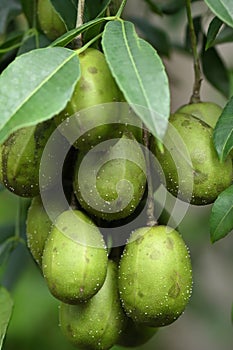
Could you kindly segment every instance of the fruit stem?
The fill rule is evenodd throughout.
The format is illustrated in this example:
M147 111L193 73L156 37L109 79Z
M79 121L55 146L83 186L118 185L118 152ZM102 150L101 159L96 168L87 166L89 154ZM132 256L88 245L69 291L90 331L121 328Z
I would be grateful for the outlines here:
M127 0L123 0L117 12L116 17L117 18L121 17L122 13L127 2Z
M188 21L188 25L189 27L191 44L194 62L194 72L195 76L192 95L190 99L190 103L195 103L200 102L200 92L202 79L201 74L200 62L197 47L197 40L194 27L191 9L191 0L186 0L186 9Z
M145 153L146 164L147 174L148 194L147 216L147 226L151 227L157 225L157 222L154 215L154 198L153 183L151 173L151 168L150 149L150 142L151 136L147 128L144 125L143 132L143 138L144 144L146 148Z
M85 0L79 0L78 3L77 15L76 28L78 28L83 25L83 17L85 4ZM83 43L82 40L82 33L80 33L74 40L74 45L76 49L81 48Z

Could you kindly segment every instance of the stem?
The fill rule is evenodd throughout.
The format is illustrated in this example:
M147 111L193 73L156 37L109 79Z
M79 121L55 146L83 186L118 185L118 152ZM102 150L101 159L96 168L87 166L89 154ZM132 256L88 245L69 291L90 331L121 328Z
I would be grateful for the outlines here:
M191 0L186 0L186 9L187 15L190 34L190 37L192 50L194 62L194 70L195 76L192 95L190 99L190 103L195 103L200 102L200 92L202 79L201 74L200 62L197 47L197 40L194 27L191 9Z
M83 25L83 16L85 4L85 0L79 0L78 2L77 19L76 24L76 28L78 28ZM80 33L74 40L74 44L75 48L81 48L83 43L82 42L82 33Z
M151 227L157 225L157 222L154 215L154 208L155 210L154 203L154 197L153 184L151 172L151 167L150 150L149 152L150 146L150 134L146 127L144 126L143 130L143 134L144 144L146 148L145 153L146 164L147 174L148 194L148 198L147 215L147 226Z
M121 17L122 13L127 2L127 0L122 0L122 2L117 12L116 17Z
M96 36L83 46L78 49L77 52L79 54L84 51L90 46L104 34L102 33L100 33Z

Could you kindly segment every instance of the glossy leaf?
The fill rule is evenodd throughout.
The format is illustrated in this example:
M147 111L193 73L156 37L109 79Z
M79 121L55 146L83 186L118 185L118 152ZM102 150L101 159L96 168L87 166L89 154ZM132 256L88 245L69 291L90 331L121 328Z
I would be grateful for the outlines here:
M211 240L213 243L221 239L227 235L232 229L233 231L233 185L227 189L219 195L212 208L210 219L210 226Z
M75 86L80 76L79 60L77 54L73 51L63 48L47 48L34 50L26 54L20 56L7 67L0 77L0 144L14 131L22 127L33 125L51 118L63 109L72 95Z
M233 27L233 12L232 1L230 0L204 0L207 5L217 17L218 17L224 22L230 26Z
M61 0L50 0L54 8L64 22L68 30L75 28L76 24L77 15L78 1L79 0L65 0L67 1Z
M60 37L53 42L50 46L52 47L61 46L65 46L69 44L75 37L89 29L94 26L98 24L103 23L107 20L103 17L104 18L98 18L84 24L78 28L71 30Z
M205 48L206 50L212 46L213 46L214 43L217 35L222 25L222 21L217 17L214 17L209 26L207 34L207 38Z
M21 5L19 0L1 0L0 3L0 34L4 34L5 31L8 23L16 16L21 13Z
M0 287L0 311L1 309L0 316L0 349L2 349L3 343L10 320L12 314L13 306L13 302L9 293L4 287Z
M220 161L224 161L229 153L233 147L233 97L232 97L227 104L223 110L221 115L218 120L214 130L214 135L213 133L215 147L217 151Z
M109 22L105 27L102 43L105 56L112 73L124 95L127 101L152 133L158 138L163 138L165 134L168 122L170 101L169 96L169 89L167 76L162 62L157 53L151 45L138 37L132 23L120 20L120 21Z
M229 96L230 88L230 84L229 75L223 61L217 51L213 46L212 48L210 48L202 54L201 58L203 70L205 76L210 83L226 97L228 98Z

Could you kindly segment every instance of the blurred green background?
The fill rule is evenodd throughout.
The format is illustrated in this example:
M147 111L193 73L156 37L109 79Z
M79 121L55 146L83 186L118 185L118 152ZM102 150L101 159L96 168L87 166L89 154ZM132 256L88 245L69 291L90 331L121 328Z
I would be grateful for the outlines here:
M160 329L158 333L146 344L135 349L148 350L192 350L196 349L211 350L233 350L233 333L231 321L231 307L233 299L233 280L232 276L233 256L232 252L233 240L233 234L213 245L210 242L208 228L208 214L210 206L205 207L189 207L185 216L179 225L179 230L190 249L193 267L194 286L191 300L185 312L176 322L169 326ZM67 341L61 333L59 328L58 313L59 302L50 295L40 272L33 260L25 244L19 244L15 250L8 257L0 255L1 261L0 275L2 284L10 290L14 301L14 310L3 348L5 350L21 349L26 350L75 349ZM5 190L0 190L0 243L8 236L14 235L15 231L14 224L17 217L19 198ZM25 239L25 216L29 202L21 199L21 212L19 218L21 233ZM166 204L167 211L160 218L161 222L166 222L169 217L169 209L173 204L173 198L169 195ZM180 201L177 210L174 214L174 220L179 221L185 210L185 204ZM115 346L112 350L123 349ZM159 198L163 197L160 192Z

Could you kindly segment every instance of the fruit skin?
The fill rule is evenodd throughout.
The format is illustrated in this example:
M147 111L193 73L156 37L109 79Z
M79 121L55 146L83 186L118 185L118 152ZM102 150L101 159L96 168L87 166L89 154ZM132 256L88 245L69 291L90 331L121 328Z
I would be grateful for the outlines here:
M107 251L101 234L90 218L80 211L76 210L72 211L68 210L59 215L56 222L51 231L45 244L42 260L42 265L43 273L51 293L58 299L66 303L75 304L87 300L97 293L103 284L106 276L107 268Z
M59 315L61 328L65 336L80 349L105 350L110 349L116 342L127 323L127 318L122 308L119 296L117 284L117 277L118 271L117 264L110 260L109 259L108 266L107 276L102 287L96 295L86 302L76 305L69 305L62 303L60 308Z
M191 114L192 116L197 118L203 121L213 128L215 127L216 123L222 112L222 108L218 105L212 102L200 102L198 103L194 103L185 105L179 108L176 112L177 113Z
M64 23L52 5L50 0L38 0L37 10L39 23L41 28L44 33L50 40L54 40L65 33L67 31Z
M146 185L146 167L143 153L138 143L134 138L130 138L124 134L120 140L115 144L106 152L97 152L93 151L88 153L88 163L81 168L80 165L83 156L79 156L75 169L74 178L74 192L80 204L88 213L108 221L118 220L127 217L133 213L143 197ZM131 185L133 190L132 198L130 197Z
M50 120L45 122L35 125L37 126L25 127L11 134L7 140L2 144L2 169L3 183L9 190L17 195L24 197L34 197L38 195L40 191L39 186L39 175L40 163L44 148L48 139L54 130L55 124L53 120Z
M122 304L128 316L135 322L154 327L161 327L172 323L182 314L190 298L192 286L192 274L190 256L183 240L177 231L169 227L163 226L156 226L154 227L146 227L140 228L133 232L126 246L121 259L119 269L119 288Z
M104 140L111 138L116 134L116 127L110 124L111 111L100 108L95 109L91 108L87 108L112 102L121 101L123 96L111 74L103 53L96 49L89 48L79 54L81 73L81 77L76 86L71 99L64 110L57 116L55 118L57 125L58 125L68 117L72 116L77 112L82 111L81 116L76 116L76 119L72 118L71 119L72 124L70 128L70 134L74 136L75 139L81 134L80 138L74 143L74 146L82 150L86 150ZM102 124L95 128L95 121ZM92 129L94 129L85 133L85 130Z
M28 210L26 225L26 229L27 243L33 257L41 269L42 267L42 257L45 244L47 238L52 228L52 223L43 206L43 204L40 196L38 196L33 198L30 206Z
M171 125L169 128L164 140L165 150L163 154L158 150L154 144L153 150L163 170L166 180L166 185L169 192L183 200L191 203L195 205L205 205L213 202L221 192L231 185L232 177L232 163L229 156L223 164L219 160L213 142L213 129L205 123L189 114L179 113L174 113L169 120ZM190 165L185 158L180 155L182 151L177 144L179 141L171 127L174 127L183 141L191 161ZM180 175L178 178L178 170L180 169ZM173 143L170 143L170 139L173 139Z
M117 340L117 345L119 345L125 347L135 347L140 346L146 343L157 333L158 329L153 327L148 327L141 324L137 324L132 321L132 320L128 318L127 325L127 326L123 331L118 341Z

